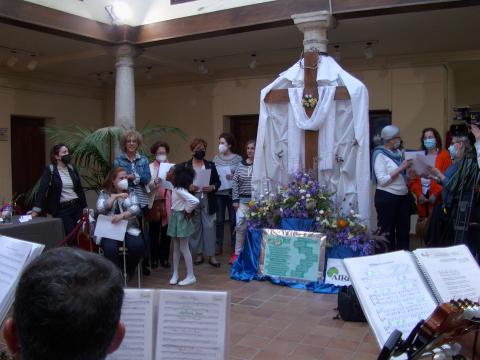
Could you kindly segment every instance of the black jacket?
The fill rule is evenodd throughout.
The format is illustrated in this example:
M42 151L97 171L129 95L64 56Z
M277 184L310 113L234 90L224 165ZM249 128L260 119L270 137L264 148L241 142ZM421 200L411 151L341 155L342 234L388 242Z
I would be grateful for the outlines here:
M34 203L33 210L37 212L45 212L54 216L56 216L58 212L62 188L62 181L56 165L49 165L44 170L40 180L40 183ZM68 165L68 170L74 186L74 190L78 197L82 208L88 207L87 206L85 195L82 187L79 173L72 165Z
M211 169L210 184L215 186L215 190L207 194L208 200L208 211L210 215L216 213L216 203L215 194L221 185L221 182L215 165L212 161L203 160L205 165L205 169ZM188 167L193 169L192 160L190 160L182 164L183 166Z

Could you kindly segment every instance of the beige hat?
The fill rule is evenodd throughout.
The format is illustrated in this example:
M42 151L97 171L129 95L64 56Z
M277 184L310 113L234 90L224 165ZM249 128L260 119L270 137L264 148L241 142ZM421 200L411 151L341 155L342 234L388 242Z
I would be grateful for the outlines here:
M381 132L381 137L383 141L387 141L398 136L400 133L400 128L394 125L388 125L384 127Z

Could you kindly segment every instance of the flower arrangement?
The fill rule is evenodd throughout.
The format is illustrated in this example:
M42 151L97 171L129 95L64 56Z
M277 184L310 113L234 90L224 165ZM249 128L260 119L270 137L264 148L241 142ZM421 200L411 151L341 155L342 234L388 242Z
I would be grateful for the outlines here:
M302 98L302 103L303 107L308 108L315 108L316 104L318 103L318 99L317 98L310 94L305 94Z
M352 210L347 214L343 214L336 209L331 199L333 194L329 192L316 180L311 172L298 171L291 176L291 181L279 191L277 195L266 194L257 201L253 200L249 203L249 209L246 214L247 222L249 229L270 228L280 228L281 219L285 218L308 219L314 220L313 231L324 232L327 236L327 243L328 247L339 246L345 246L363 255L373 254L378 244L374 237L370 236L367 226L363 222L359 215Z

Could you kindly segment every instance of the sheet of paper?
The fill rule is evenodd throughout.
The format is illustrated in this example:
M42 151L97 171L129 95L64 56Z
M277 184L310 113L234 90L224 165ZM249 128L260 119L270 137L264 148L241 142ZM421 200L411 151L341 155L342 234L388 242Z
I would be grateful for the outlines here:
M22 223L27 222L31 220L32 220L32 216L30 215L23 215L19 217L19 222Z
M116 224L112 223L112 216L100 215L99 214L95 228L94 235L98 237L102 237L111 239L119 241L123 241L125 236L126 228L127 230L128 220L122 220L117 223Z
M20 240L5 236L0 235L0 323L3 321L13 301L15 289L17 283L25 266L42 252L44 246L42 245Z
M154 315L155 295L154 290L144 289L125 289L125 295L122 308L121 319L125 325L126 331L125 337L119 349L107 357L108 360L153 360L153 347Z
M473 301L478 301L480 294L480 268L467 246L463 245L451 246L453 247L440 248L418 249L413 252L417 259L422 270L426 272L427 278L431 283L431 287L434 289L439 301L446 302L453 300L468 298Z
M216 168L220 178L221 184L220 188L217 190L222 190L231 189L232 187L232 181L227 179L227 175L232 175L231 168L230 166L217 166Z
M156 359L180 359L203 360L223 360L227 358L227 324L229 305L228 293L222 292L164 290L160 290L159 313L156 347Z
M402 332L404 340L419 321L428 317L436 307L437 303L422 274L417 266L413 255L405 251L399 251L384 254L369 256L344 259L344 263L360 302L365 315L376 337L381 348L391 333L396 329Z
M351 285L350 279L343 263L343 259L327 258L327 264L325 274L325 283L332 284L338 286L347 286Z
M204 187L209 186L210 183L211 169L198 169L200 170L195 170L196 175L193 184L194 185L201 189Z
M424 155L424 151L406 151L404 154L405 160L414 160L416 159L417 155Z
M171 163L160 163L160 164L157 177L158 176L161 179L165 180L168 172L175 164Z

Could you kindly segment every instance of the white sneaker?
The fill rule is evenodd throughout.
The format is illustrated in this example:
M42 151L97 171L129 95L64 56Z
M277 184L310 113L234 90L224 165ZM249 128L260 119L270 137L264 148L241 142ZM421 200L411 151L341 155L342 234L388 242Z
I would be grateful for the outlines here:
M176 285L178 282L178 276L177 274L173 274L169 282L171 286L172 285Z
M196 279L195 276L190 276L192 277L188 277L178 283L178 285L183 286L187 286L196 283Z

